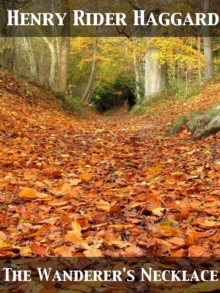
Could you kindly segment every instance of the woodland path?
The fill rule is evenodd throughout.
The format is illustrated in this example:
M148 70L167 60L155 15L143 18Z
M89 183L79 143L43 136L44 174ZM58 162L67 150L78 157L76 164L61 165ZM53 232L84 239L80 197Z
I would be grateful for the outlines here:
M213 104L214 99L208 99L205 95L183 104L179 102L169 105L155 105L146 116L134 116L128 115L113 117L102 117L93 113L82 118L60 111L51 101L44 100L41 104L27 103L22 97L10 95L2 90L1 95L0 162L2 167L0 175L1 210L0 221L2 247L1 254L11 257L19 253L25 256L31 255L82 256L181 256L200 257L220 254L220 218L219 214L220 200L220 184L219 179L220 163L219 134L198 142L190 142L190 134L184 129L175 137L165 137L164 133L168 123L182 111L184 106L186 111L196 107Z

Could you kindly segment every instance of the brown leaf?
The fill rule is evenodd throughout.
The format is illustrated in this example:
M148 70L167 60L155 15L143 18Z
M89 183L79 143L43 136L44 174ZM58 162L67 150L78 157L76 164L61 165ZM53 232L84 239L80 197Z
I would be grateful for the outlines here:
M46 254L46 247L42 246L35 242L31 242L30 245L30 247L34 254L42 256L45 256Z
M75 252L75 248L73 247L71 247L64 245L62 246L61 246L57 248L54 249L54 253L59 256L65 257L69 257L73 256Z
M197 258L204 256L205 256L206 252L206 251L203 247L195 245L193 245L189 247L188 252L188 257L199 257Z

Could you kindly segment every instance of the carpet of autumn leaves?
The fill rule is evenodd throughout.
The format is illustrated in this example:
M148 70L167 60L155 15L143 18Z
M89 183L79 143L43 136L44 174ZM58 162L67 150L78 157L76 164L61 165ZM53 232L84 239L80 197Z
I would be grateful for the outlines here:
M128 257L166 256L177 257L207 257L220 255L220 217L219 213L220 201L220 134L195 142L190 141L190 134L185 128L175 137L168 137L164 135L169 123L181 114L210 107L219 100L220 84L212 81L206 84L202 93L192 99L176 101L168 105L160 103L152 105L151 111L147 114L140 116L127 115L104 117L89 111L83 118L72 114L62 107L62 103L54 97L51 92L27 81L20 81L7 74L0 74L0 256L10 258L22 256Z

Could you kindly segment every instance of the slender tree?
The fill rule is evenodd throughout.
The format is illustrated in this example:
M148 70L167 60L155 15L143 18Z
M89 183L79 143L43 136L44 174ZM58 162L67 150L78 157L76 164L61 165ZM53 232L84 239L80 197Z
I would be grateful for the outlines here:
M141 78L140 79L140 74L137 62L137 49L136 38L133 38L132 42L133 46L133 61L134 65L135 81L135 95L137 100L140 100L141 99L140 90L140 85L139 85Z
M87 82L87 86L82 98L82 100L89 103L91 98L91 94L92 90L93 82L95 78L96 63L97 47L97 42L98 42L97 38L94 38L94 46L93 57L91 71L88 83Z
M68 72L69 55L70 51L70 15L69 0L62 0L62 13L67 13L67 14L64 20L64 26L62 27L62 31L60 47L60 51L59 70L59 82L58 80L59 88L59 92L61 96L64 96L66 91L67 86Z
M213 50L212 43L211 30L209 26L203 26L203 31L204 39L203 37L204 51L204 61L205 77L207 80L211 79L214 73L214 65ZM210 0L203 0L203 9L204 13L208 14L210 7Z

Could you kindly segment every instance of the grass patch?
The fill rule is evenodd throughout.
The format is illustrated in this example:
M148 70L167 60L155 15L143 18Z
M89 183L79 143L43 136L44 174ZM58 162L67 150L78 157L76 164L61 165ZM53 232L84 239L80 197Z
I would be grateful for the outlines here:
M177 101L183 99L188 99L201 93L204 87L203 85L201 86L198 81L189 83L188 90L188 96L186 96L186 87L185 83L177 84L176 84L169 88L167 90L155 95L150 96L148 99L145 99L138 101L136 105L131 109L130 113L132 114L139 113L137 114L142 114L150 112L150 108L155 105L159 103L160 105L165 106L171 105Z
M76 112L81 115L83 115L85 110L86 105L85 105L79 97L74 97L67 95L65 97L65 102L69 107L72 111Z

